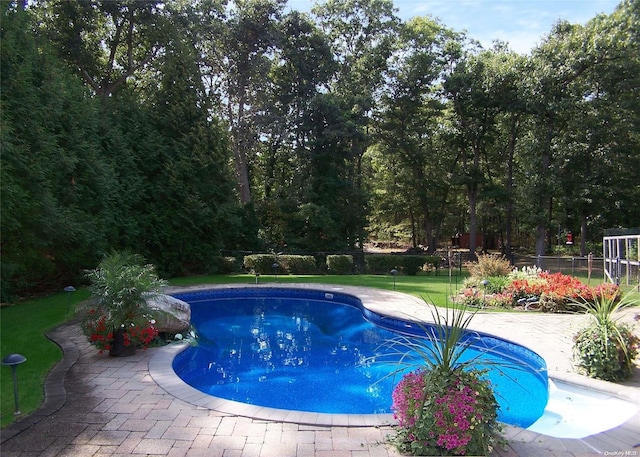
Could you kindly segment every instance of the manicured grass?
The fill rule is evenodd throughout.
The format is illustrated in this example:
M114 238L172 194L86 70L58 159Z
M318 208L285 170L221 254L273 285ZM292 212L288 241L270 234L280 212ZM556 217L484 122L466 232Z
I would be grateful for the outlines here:
M462 280L468 275L463 273L463 277L456 275L449 278L448 274L408 276L395 276L395 291L410 294L422 297L439 306L445 306L448 302L448 298L460 289ZM275 275L263 275L258 278L260 284L271 284L304 283L342 285L370 287L389 290L394 290L394 278L390 275L385 276L381 275L277 275L277 281ZM181 286L204 284L223 284L227 283L242 284L255 284L256 278L252 275L243 274L241 275L213 276L203 276L183 278L177 278L170 281L170 285Z
M30 300L10 306L0 308L0 353L2 358L15 352L24 355L27 361L17 367L18 390L20 411L24 414L34 411L40 406L44 398L43 386L46 375L61 358L62 352L58 346L45 337L44 333L65 321L73 311L76 303L87 298L90 294L84 290L78 290L70 295L66 293L56 294L48 297ZM5 366L0 366L0 397L1 425L5 426L13 421L15 405L14 398L12 368ZM67 306L71 311L67 314Z

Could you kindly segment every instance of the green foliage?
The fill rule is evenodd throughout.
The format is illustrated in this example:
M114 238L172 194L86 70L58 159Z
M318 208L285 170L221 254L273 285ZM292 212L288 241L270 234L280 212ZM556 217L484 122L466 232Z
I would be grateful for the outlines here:
M502 293L510 282L509 276L491 276L485 279L489 282L486 286L486 292L493 294Z
M104 228L107 219L104 202L112 194L105 176L108 172L106 160L99 154L99 117L96 103L77 79L56 56L55 50L35 29L33 14L28 10L5 10L3 2L2 32L0 112L2 152L0 212L2 216L2 300L7 301L27 292L57 288L79 279L81 268L96 261L96 251L106 248Z
M390 270L395 269L409 276L415 276L418 272L422 271L424 266L428 265L434 268L439 268L442 261L441 257L435 256L411 255L375 254L365 255L365 261L368 272L372 274L388 274Z
M400 270L400 256L391 255L375 254L365 255L365 261L367 272L371 274L388 274L393 269Z
M629 378L632 374L634 363L640 349L640 339L633 332L632 328L619 322L616 316L619 312L636 305L637 302L630 293L620 299L619 294L601 295L591 299L581 299L575 303L591 317L592 323L574 336L574 351L578 359L578 367L589 376L610 381L621 381Z
M316 259L312 256L306 255L279 255L279 262L284 270L289 274L313 274L317 273Z
M578 332L574 337L574 351L578 361L578 368L586 375L595 378L615 382L627 380L632 376L635 365L634 361L640 348L640 339L634 334L632 329L626 325L609 322L605 324L594 323Z
M330 274L342 275L347 274L354 274L354 267L353 256L349 255L327 255L326 262L329 275Z
M423 327L426 338L416 339L402 335L387 341L383 344L394 359L399 356L396 373L402 372L408 367L421 367L417 370L405 375L394 391L394 410L401 426L393 440L401 451L417 455L457 455L470 454L487 455L493 448L499 429L497 418L497 403L489 382L483 378L483 372L475 368L478 361L477 357L464 360L463 355L471 345L471 340L463 337L475 313L467 313L465 308L456 310L446 307L444 316L436 309L430 309L435 325ZM446 413L448 407L456 409L450 415ZM476 413L459 417L464 411Z
M146 299L160 292L161 288L166 283L158 277L153 266L149 264L143 264L142 258L138 255L127 252L113 252L103 258L98 267L87 274L90 284L89 289L93 297L87 304L82 314L105 316L105 324L107 328L117 329L132 322L136 322L142 317L147 318L151 313L146 303Z
M248 271L261 274L313 274L317 273L316 259L312 256L294 255L280 254L282 255L268 254L252 254L244 257L244 268ZM276 264L278 265L275 270L272 266Z
M423 266L427 263L427 259L425 256L413 255L402 256L400 260L401 269L404 274L411 276L415 276L418 272L423 270Z
M445 234L482 226L485 233L505 233L504 246L510 251L510 234L536 234L538 250L544 251L549 225L584 229L588 252L606 227L633 226L640 217L640 187L636 185L640 157L635 127L640 121L640 61L637 50L638 8L634 2L623 1L612 15L600 15L584 25L558 23L531 56L518 56L503 45L480 50L471 40L426 17L403 22L394 14L392 2L327 2L316 7L314 18L284 8L282 1L242 2L227 10L220 2L3 2L2 22L0 139L3 147L0 182L2 223L1 300L80 282L83 270L92 266L110 249L130 249L142 254L165 276L207 273L221 249L342 252L363 247L368 229L435 250ZM416 266L399 264L374 270L386 274L393 267L412 275Z
M278 257L274 254L252 254L244 257L243 261L245 270L255 274L274 274L273 264L279 264L274 272L281 273L284 271L278 261Z
M211 260L209 268L209 274L229 274L236 273L241 271L241 263L235 257L229 256L214 256Z

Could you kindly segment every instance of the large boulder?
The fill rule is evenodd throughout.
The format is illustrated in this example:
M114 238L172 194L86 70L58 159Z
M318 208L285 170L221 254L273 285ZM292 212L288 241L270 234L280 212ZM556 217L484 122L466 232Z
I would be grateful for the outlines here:
M153 316L156 322L155 325L158 331L170 334L177 334L185 331L189 329L190 325L191 312L189 303L180 300L169 295L159 294L146 299L147 304L153 312Z

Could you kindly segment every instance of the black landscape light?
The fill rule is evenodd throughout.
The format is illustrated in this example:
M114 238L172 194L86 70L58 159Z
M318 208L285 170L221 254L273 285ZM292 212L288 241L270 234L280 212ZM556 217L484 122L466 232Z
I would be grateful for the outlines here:
M272 266L272 268L274 272L275 278L275 282L278 282L278 272L279 264L277 263L273 263Z
M395 269L390 270L390 273L393 277L393 289L396 290L396 276L398 272L398 270L394 268Z
M76 290L73 286L69 285L64 288L64 292L67 292L68 298L67 303L67 307L66 314L68 315L70 310L71 298L72 293L76 291Z
M14 396L15 406L14 415L20 415L19 404L18 392L17 377L17 366L25 362L27 358L20 354L10 354L3 358L1 362L2 365L11 367L13 374Z

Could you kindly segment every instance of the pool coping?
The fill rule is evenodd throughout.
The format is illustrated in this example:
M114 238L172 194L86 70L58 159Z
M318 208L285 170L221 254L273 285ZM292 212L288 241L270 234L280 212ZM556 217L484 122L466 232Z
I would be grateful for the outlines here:
M364 427L389 425L395 422L392 414L331 414L278 409L252 405L211 396L194 388L179 378L171 366L176 355L188 347L188 343L174 343L159 349L149 362L149 373L156 383L170 395L196 406L230 414L264 420L323 426L337 426ZM269 283L267 284L239 284L207 285L167 288L166 294L230 288L289 288L341 293L357 297L365 308L376 313L400 319L433 322L431 316L424 313L426 308L424 300L417 297L399 292L355 286L348 286L324 284L301 284ZM553 380L607 394L640 405L640 391L634 388L589 378L578 374L555 371L548 371L548 377ZM506 339L508 341L534 351L523 344ZM487 334L503 339L500 335Z

